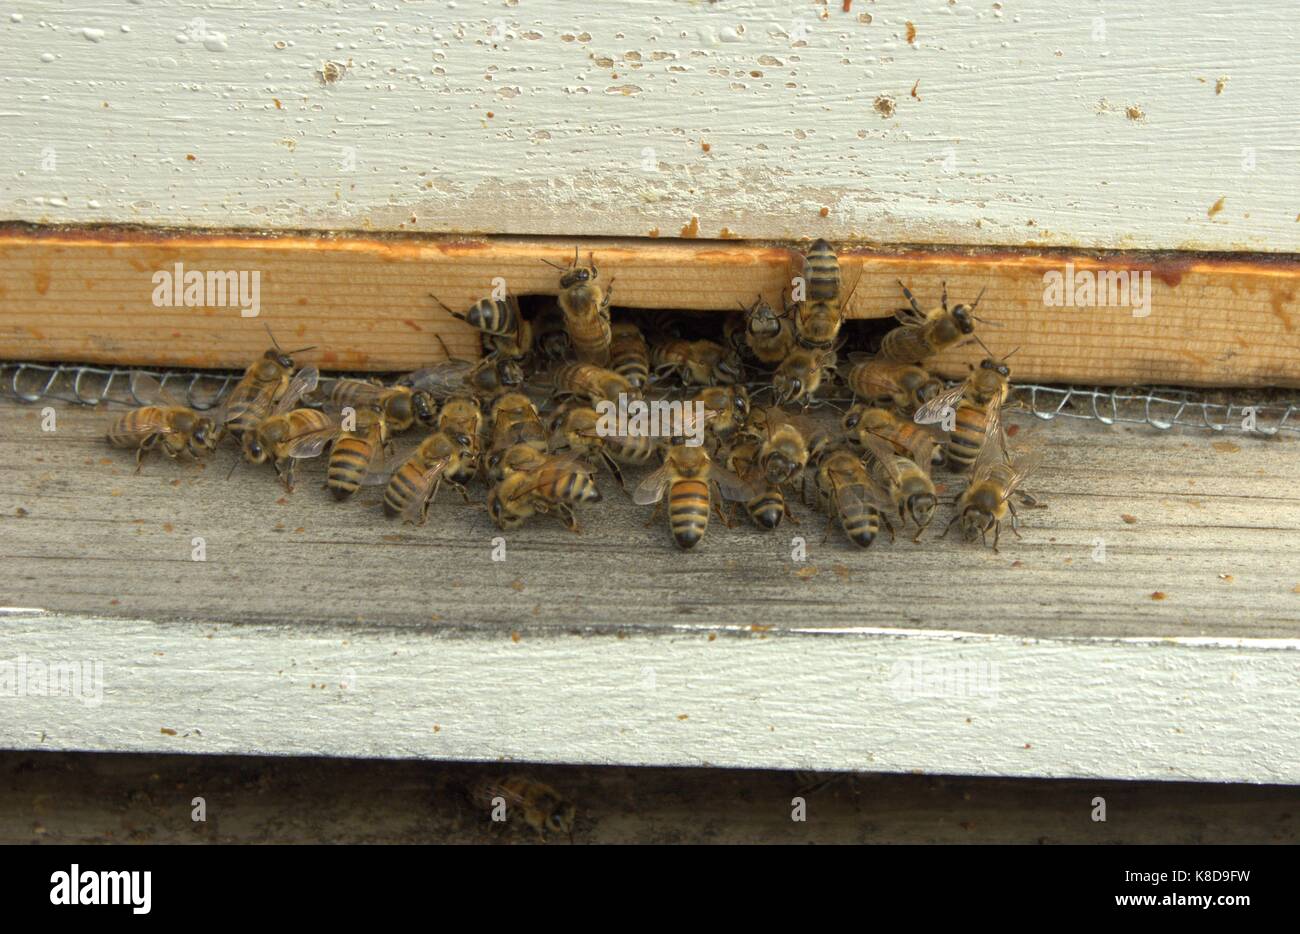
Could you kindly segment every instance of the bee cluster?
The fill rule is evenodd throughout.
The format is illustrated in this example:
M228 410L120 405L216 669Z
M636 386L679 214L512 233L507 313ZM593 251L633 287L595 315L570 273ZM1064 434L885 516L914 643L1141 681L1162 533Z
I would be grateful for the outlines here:
M703 538L711 513L732 526L723 502L741 503L754 524L770 531L792 516L787 496L794 494L824 512L856 546L870 546L881 529L916 524L915 541L932 522L938 505L933 466L969 476L952 519L968 541L992 533L995 550L1004 520L1017 528L1013 494L1033 503L1018 487L1037 461L1033 455L1010 452L1001 420L1011 386L1006 359L988 355L963 383L949 389L922 366L928 356L975 338L977 303L948 305L946 285L939 307L924 311L904 285L907 303L872 353L842 353L846 302L836 252L821 239L812 246L779 311L762 298L725 317L716 340L691 334L664 313L611 313L611 286L601 284L594 257L560 268L558 300L527 316L514 295L493 295L454 315L480 330L485 354L477 361L448 359L389 383L346 378L323 381L314 366L295 370L294 355L275 346L253 363L219 406L201 413L177 404L147 377L139 376L132 390L152 403L118 417L107 435L111 444L137 449L137 461L156 446L172 457L204 457L229 435L250 464L271 463L285 488L293 489L296 462L328 453L326 487L342 501L364 486L383 484L383 508L388 515L421 525L444 483L470 502L470 483L482 481L492 522L508 531L535 517L553 516L578 533L577 506L601 500L595 477L605 471L627 492L623 468L658 466L629 492L636 504L665 508L676 545L691 549ZM675 428L655 432L610 414L650 402L678 407ZM419 425L428 435L394 470L383 469L397 434ZM854 399L835 421L811 417L816 408L838 409L826 396L845 389Z

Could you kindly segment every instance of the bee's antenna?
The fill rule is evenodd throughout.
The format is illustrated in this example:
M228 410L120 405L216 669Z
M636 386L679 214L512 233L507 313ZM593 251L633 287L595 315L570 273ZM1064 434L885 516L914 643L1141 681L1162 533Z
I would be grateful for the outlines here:
M317 349L316 344L311 346L305 347L297 349L287 352L289 356Z
M269 326L269 323L264 322L264 326L272 342L273 346L278 352L282 352L279 344Z
M990 358L995 358L995 356L991 350L987 346L977 335L973 335L973 340L979 344Z
M441 346L447 359L458 359L453 357L450 350L439 333L435 333L434 337Z
M594 252L589 252L589 262L594 276L598 276L598 270L594 258ZM575 267L577 263L577 248L575 245Z
M455 312L432 293L428 293L431 298L448 314L460 320L466 320L466 316L463 314Z
M969 312L973 312L980 302L984 293L985 293L987 287L982 288L979 294L975 300L968 308Z
M1020 350L1022 348L1019 346L1014 349L1003 357L1002 360L1004 361L1008 359Z
M232 477L235 470L243 460L242 454L237 453L234 462L230 471L229 471L226 479L228 480Z

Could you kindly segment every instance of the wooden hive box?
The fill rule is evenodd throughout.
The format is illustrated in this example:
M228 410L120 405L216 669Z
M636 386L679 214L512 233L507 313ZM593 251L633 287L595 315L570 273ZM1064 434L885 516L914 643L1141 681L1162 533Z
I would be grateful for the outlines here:
M265 350L267 326L327 370L388 373L478 351L477 335L428 297L462 309L502 278L517 295L556 295L559 275L545 264L593 253L620 307L724 313L760 294L775 302L814 237L839 246L854 318L885 320L900 303L900 278L924 301L983 293L998 349L1017 347L1016 380L1047 384L1232 388L1263 400L1300 385L1300 189L1285 110L1297 25L1291 12L1252 2L1252 55L1223 59L1219 13L1187 0L1150 12L1099 13L1059 0L1016 13L996 5L736 2L725 4L462 3L306 14L268 1L234 13L183 0L165 10L69 11L45 2L5 23L8 141L0 218L0 360L230 370ZM1294 433L1167 431L1082 420L1021 424L1050 454L1034 486L1048 504L999 555L944 540L852 551L809 517L776 536L716 528L698 553L679 554L626 498L610 494L581 537L540 524L500 537L480 507L440 502L428 527L404 528L304 485L292 498L224 452L205 471L154 462L141 471L102 444L105 414L80 408L31 406L0 402L0 514L7 592L0 618L0 678L23 702L0 705L0 741L13 748L257 753L1300 782L1295 636L1300 616L1300 518ZM170 305L158 285L186 272L257 275L257 301ZM935 359L936 372L958 379L979 356L968 346ZM73 662L84 689L69 697L55 675Z

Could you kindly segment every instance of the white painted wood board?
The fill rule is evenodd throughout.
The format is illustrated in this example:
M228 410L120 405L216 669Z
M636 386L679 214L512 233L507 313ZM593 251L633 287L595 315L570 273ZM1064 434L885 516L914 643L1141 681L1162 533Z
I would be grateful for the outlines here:
M273 229L373 229L575 235L743 237L1095 247L1300 251L1300 171L1295 132L1300 103L1300 6L1262 0L1219 6L1195 0L1110 6L1076 0L902 0L896 3L754 0L592 3L587 0L338 3L308 8L283 0L63 4L44 0L19 5L0 20L0 125L7 147L0 169L0 219L53 223L107 222Z
M681 625L670 633L630 635L536 634L515 641L504 631L459 638L376 630L333 631L315 627L148 622L18 614L0 616L0 665L78 663L91 666L79 693L30 693L0 701L0 744L10 748L317 755L692 766L765 767L988 775L1300 783L1300 720L1295 704L1300 644L1293 640L1043 640L929 631L723 633Z

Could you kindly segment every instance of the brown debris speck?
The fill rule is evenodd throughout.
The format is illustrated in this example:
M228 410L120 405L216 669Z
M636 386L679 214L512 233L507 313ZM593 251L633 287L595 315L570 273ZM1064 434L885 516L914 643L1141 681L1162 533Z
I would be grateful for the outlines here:
M1157 601L1161 601L1167 599L1167 594L1161 591L1156 591L1151 594L1151 599Z
M880 95L874 100L873 109L884 118L890 118L895 114L896 106L894 99L888 95Z
M680 234L681 238L694 238L698 237L699 227L699 221L698 217L692 216L690 222L682 227Z
M828 217L829 213L829 207L822 207L819 211L819 216L824 218Z
M1131 525L1137 523L1137 518L1130 514L1121 514L1121 518L1124 523Z
M1215 90L1216 96L1222 94L1223 91L1229 79L1229 77L1225 75L1218 78L1215 83Z
M1226 197L1221 197L1207 210L1207 217L1212 218L1223 210L1226 198Z
M160 728L160 733L164 735L172 736L176 736L178 732L174 729L165 727Z
M914 45L917 33L915 25L909 20L906 24L906 40L909 44Z

